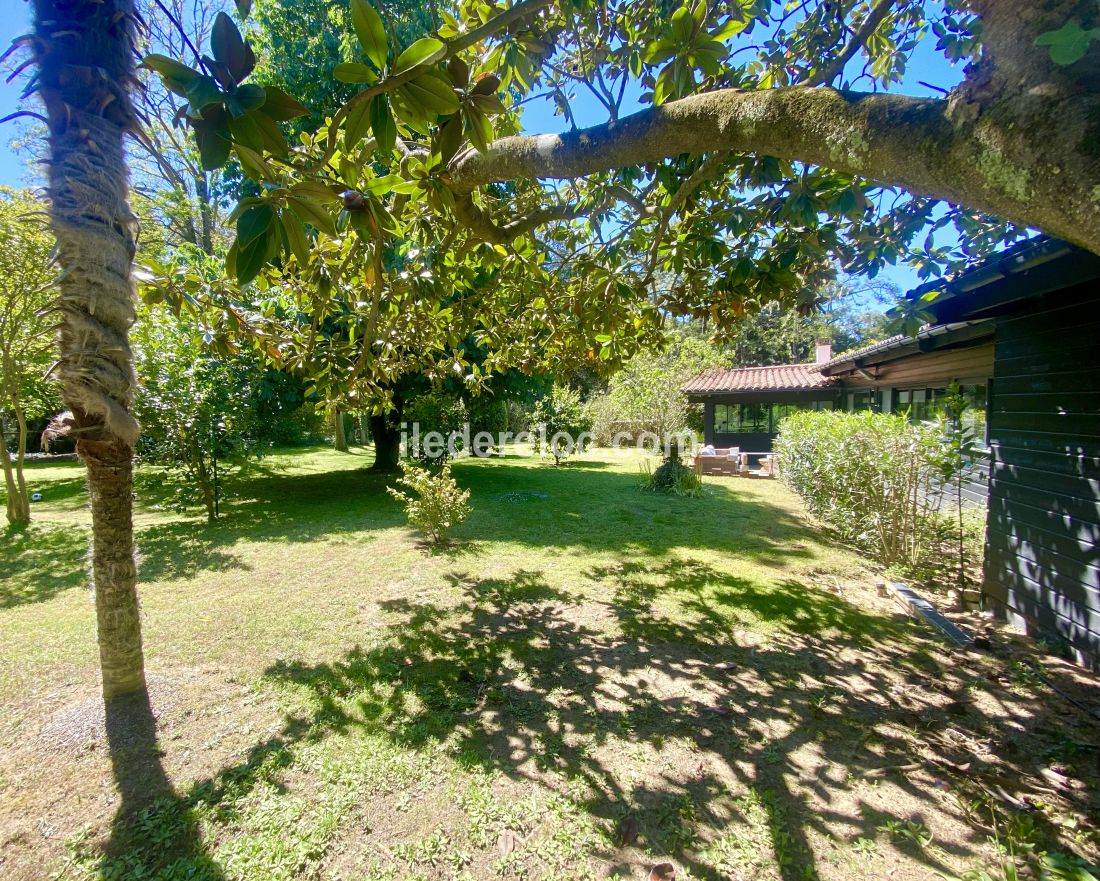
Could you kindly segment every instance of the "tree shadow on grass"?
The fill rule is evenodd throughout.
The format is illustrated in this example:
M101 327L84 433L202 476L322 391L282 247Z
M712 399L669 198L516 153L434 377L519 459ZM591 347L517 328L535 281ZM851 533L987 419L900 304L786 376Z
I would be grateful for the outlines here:
M380 644L351 650L336 662L279 661L264 676L298 698L278 733L257 742L240 763L228 766L181 797L162 799L153 815L132 814L117 829L118 859L146 872L153 859L139 842L140 831L166 814L184 824L199 812L229 826L245 821L235 807L255 786L280 784L304 747L334 735L367 734L387 738L398 749L436 755L442 742L459 765L484 769L569 799L593 819L603 836L582 855L604 861L610 872L671 858L707 881L748 873L791 881L817 877L824 840L840 845L935 815L970 831L941 846L898 846L921 872L952 872L957 862L977 860L987 838L942 796L944 786L964 795L975 787L970 743L996 744L1005 717L1057 715L1032 698L980 712L966 702L975 680L963 657L942 657L943 647L903 622L867 612L830 593L787 579L765 586L690 560L626 561L587 573L602 588L595 599L557 589L538 570L520 569L507 578L475 578L456 571L451 578L463 594L457 604L395 600L383 606L397 621ZM1012 792L1026 791L1031 758L1004 747L999 780ZM218 876L198 843L186 858L200 879ZM637 823L637 842L623 841L618 831L629 814ZM160 779L137 766L118 771L132 781ZM890 788L874 805L868 781ZM885 865L866 865L866 877L882 875Z
M163 766L157 735L157 721L148 691L143 690L105 702L105 727L113 774L121 798L102 855L100 870L105 877L186 877L195 881L220 881L223 877L221 870L208 854L190 804L178 795ZM186 865L186 874L174 874Z
M550 587L538 572L518 571L509 579L462 580L467 599L457 608L393 600L385 608L404 619L385 646L354 650L336 664L278 663L268 670L270 679L299 686L316 708L311 724L342 732L356 727L383 732L401 746L417 750L447 739L462 760L565 793L579 780L586 784L585 810L602 820L608 841L600 856L611 864L625 858L614 842L615 827L628 812L640 821L639 847L681 861L697 878L722 879L712 850L747 822L750 808L764 816L768 840L759 842L783 881L816 877L813 838L874 837L886 819L909 820L925 809L945 810L933 783L946 769L929 763L918 772L892 773L914 761L914 719L922 712L926 724L965 727L979 737L988 719L949 715L967 690L968 681L928 658L934 643L920 643L904 624L861 611L840 598L787 580L767 595L757 586L699 564L635 566L605 575L611 598L577 607L576 598ZM918 847L910 857L933 871L950 871L947 857L974 858L985 840L977 831L962 845L938 851ZM899 797L898 814L870 809L855 782L870 777L887 777ZM614 738L665 755L639 783L610 741ZM733 630L741 613L775 632ZM654 608L654 601L680 603L673 616Z
M634 476L617 471L526 466L465 460L455 473L463 487L471 489L474 510L469 520L452 531L446 555L479 555L490 542L512 542L532 547L554 547L580 554L596 551L664 555L678 548L721 548L774 565L810 556L807 523L775 506L715 484L704 499L679 499L643 492ZM213 524L196 518L154 524L136 531L142 583L191 578L201 572L245 568L235 546L243 542L310 542L402 526L407 522L400 506L384 492L395 477L356 470L291 475L273 468L239 484L236 498L226 501L221 518ZM69 530L67 538L59 532L16 547L0 548L0 560L7 559L13 571L25 570L27 583L35 586L22 601L36 601L83 582L85 540L81 531Z
M0 543L0 609L49 600L61 592L84 585L86 581L85 572L88 539L84 529L59 528L32 523L29 527L17 529L7 528Z

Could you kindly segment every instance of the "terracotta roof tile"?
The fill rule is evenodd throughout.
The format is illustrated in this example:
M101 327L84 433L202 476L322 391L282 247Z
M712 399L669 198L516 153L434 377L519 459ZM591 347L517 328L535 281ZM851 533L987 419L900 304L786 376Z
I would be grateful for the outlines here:
M710 394L741 391L802 390L830 387L834 380L813 369L817 365L807 364L793 364L761 367L733 368L710 368L689 380L681 389L686 394Z

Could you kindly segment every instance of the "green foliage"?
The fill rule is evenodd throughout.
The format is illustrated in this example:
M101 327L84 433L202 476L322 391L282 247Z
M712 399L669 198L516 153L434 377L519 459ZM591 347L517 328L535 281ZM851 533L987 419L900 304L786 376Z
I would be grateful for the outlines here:
M445 439L461 431L466 418L466 410L461 400L442 390L431 390L412 399L406 406L404 413L404 420L410 427L414 424L418 425L420 438L431 432L439 433ZM445 462L450 452L445 444L440 455L429 455L423 444L417 457L423 466Z
M493 439L493 445L501 434L508 431L509 423L508 402L504 399L484 393L466 400L466 412L470 428L472 450L473 454L483 454L484 450L477 445L477 437L478 433L488 433Z
M870 274L907 258L930 276L1020 234L1016 227L920 197L883 198L883 187L862 177L762 155L672 156L574 180L569 194L528 179L467 189L454 185L455 164L522 128L520 104L540 94L571 119L570 95L580 88L593 88L612 120L625 111L624 94L657 104L716 86L770 89L822 76L871 4L838 12L825 2L810 3L791 21L780 4L622 3L610 14L599 4L540 5L536 14L516 16L514 8L464 2L451 6L268 0L257 7L253 36L259 62L227 17L217 19L210 59L194 69L161 54L145 62L189 106L188 117L206 167L237 161L248 178L234 216L238 236L225 261L237 287L251 285L265 294L268 332L326 399L382 401L398 377L420 370L462 378L472 390L488 373L560 371L595 365L607 373L660 340L667 314L687 316L728 337L744 319L775 303L783 312L810 313L837 266ZM940 15L912 3L888 11L861 48L868 88L896 87L921 36L936 27L940 51L954 60L978 56L980 30L972 14ZM257 326L228 320L239 290L186 290L212 327L228 323L230 336L248 336ZM919 237L956 225L968 250L939 245L944 236ZM476 360L457 350L456 341L475 338L485 354ZM596 228L616 231L604 241L592 235Z
M868 412L810 411L795 413L783 420L774 446L781 477L805 501L811 512L832 527L842 538L857 545L882 564L914 569L922 565L935 546L933 540L937 517L939 463L944 451L942 426L932 423L913 425L900 416Z
M471 512L468 502L470 490L461 490L451 474L449 464L436 471L402 462L402 476L397 480L409 493L391 487L386 490L391 496L403 504L409 523L426 534L433 544L443 543L449 530L465 521Z
M1036 45L1049 47L1050 60L1059 65L1066 66L1074 64L1084 57L1093 41L1100 42L1100 27L1084 29L1077 20L1070 20L1059 29L1042 34L1034 40Z
M693 469L677 459L666 460L654 470L651 460L647 458L642 465L642 482L643 488L654 491L665 492L682 497L696 498L702 495L703 487L701 478Z
M43 311L50 303L52 291L49 285L55 274L51 261L54 239L40 219L45 206L29 192L0 187L0 415L15 416L17 410L30 420L56 413L61 407L56 387L44 377L54 356L55 339L48 333L53 323Z
M586 412L577 392L567 387L555 385L549 394L538 401L532 413L532 423L534 427L534 448L536 452L543 452L553 457L555 464L559 464L575 452L585 452L591 441L592 421Z
M11 524L26 524L30 519L30 499L23 472L29 433L28 421L60 410L59 395L46 375L54 354L55 335L50 333L54 323L47 310L51 300L54 271L51 265L52 237L37 216L45 209L31 194L0 187L0 467L2 471L7 520Z
M617 433L624 432L632 436L645 432L655 433L662 440L684 430L700 409L698 405L690 405L680 390L685 382L704 368L718 366L725 362L724 354L709 341L683 333L674 333L669 346L661 353L642 353L629 360L622 370L611 376L606 394L590 399L586 408L598 443L607 445ZM701 416L697 421L701 429Z
M172 479L178 505L204 504L209 518L215 517L215 459L222 476L230 475L276 443L302 442L316 426L312 407L306 403L300 380L266 368L251 356L218 357L211 352L198 329L172 317L162 306L147 310L133 332L136 367L140 382L134 408L143 430L138 451L145 461L163 466Z

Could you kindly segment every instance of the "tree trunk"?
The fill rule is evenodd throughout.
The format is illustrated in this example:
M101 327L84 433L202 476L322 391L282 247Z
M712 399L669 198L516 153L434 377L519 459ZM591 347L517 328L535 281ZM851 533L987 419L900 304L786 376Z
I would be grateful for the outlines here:
M349 452L344 415L340 410L333 410L334 439L334 447L337 452Z
M14 463L7 449L7 438L3 426L2 420L0 420L0 464L4 473L6 496L6 516L9 524L13 526L24 526L30 521L29 500L21 476L16 477L21 457L17 457Z
M401 432L400 427L403 408L402 402L395 397L394 404L395 409L385 414L372 414L370 418L370 429L374 446L375 460L371 470L378 472L392 472L398 470L400 455Z
M64 400L73 413L72 428L78 455L87 464L92 520L92 564L104 698L144 689L145 681L132 526L132 451L140 429L129 410L135 382L128 332L136 317L131 275L137 225L128 204L128 184L123 135L137 127L127 88L132 79L134 9L131 0L35 0L35 50L39 68L38 92L46 108L50 138L49 181L50 212L60 267L57 306L61 318L58 375Z
M366 447L370 442L371 437L370 432L370 422L369 417L365 414L359 414L359 435L360 445Z
M207 466L204 454L197 440L192 439L192 456L195 476L207 514L208 522L212 523L217 520L217 508L215 498L215 489L210 470Z

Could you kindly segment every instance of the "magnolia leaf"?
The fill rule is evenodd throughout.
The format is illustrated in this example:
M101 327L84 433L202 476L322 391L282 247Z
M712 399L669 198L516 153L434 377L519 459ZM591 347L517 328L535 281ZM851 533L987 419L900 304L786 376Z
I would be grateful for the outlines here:
M370 104L370 125L380 151L385 154L391 153L395 147L397 134L396 126L386 96L380 95L373 98Z
M637 840L640 830L640 825L636 816L632 813L628 813L620 822L617 829L616 836L618 846L623 847L631 845Z
M336 198L340 188L337 184L330 185L318 180L305 180L293 184L290 188L292 193L300 198L324 201Z
M294 196L288 196L287 202L292 211L302 220L330 236L336 236L336 227L332 217L321 207L312 201Z
M284 158L288 153L289 148L285 138L274 120L262 112L250 113L248 118L252 120L262 135L263 145L269 153Z
M409 83L403 88L414 97L416 102L430 112L437 116L450 116L459 110L459 100L449 82L440 74L434 71L430 71Z
M435 150L444 162L448 162L457 152L462 142L462 120L458 117L452 117L439 129L435 145Z
M429 122L435 119L436 115L420 104L415 94L404 86L390 94L391 107L394 115L416 131L427 134Z
M488 116L498 115L506 112L505 106L497 95L471 95L469 99L481 112Z
M260 109L274 120L285 121L300 117L309 113L308 108L290 96L280 88L266 85L265 89L266 99Z
M257 85L247 84L239 87L226 98L226 106L232 116L241 116L262 106L267 98L264 89Z
M469 82L469 66L465 61L456 56L450 59L447 66L447 70L453 83L460 88L465 88Z
M349 111L344 123L344 147L346 152L352 152L364 138L370 129L370 111L373 100L366 102L361 101Z
M210 45L215 59L225 65L236 82L243 80L251 71L250 54L237 27L230 17L223 12L218 12L210 33Z
M280 219L288 244L300 267L304 267L308 265L310 259L311 251L309 238L303 223L296 215L289 211L283 211L280 215Z
M397 175L387 175L382 177L374 178L363 182L361 188L363 192L378 195L384 195L388 193L400 193L411 194L417 187L417 183L413 181L407 181Z
M224 166L229 157L232 144L227 124L203 121L194 125L196 140L199 150L202 168L208 171L218 169Z
M485 74L478 78L477 82L470 91L470 95L491 95L495 93L499 90L501 83L500 78L493 74Z
M264 234L270 226L274 218L274 211L271 205L267 202L250 207L242 213L237 221L237 240L239 247L243 249L253 242L256 238Z
M349 62L337 64L333 72L334 78L342 82L351 83L374 84L378 78L373 69L364 64Z
M267 259L269 246L268 233L266 229L246 246L241 245L240 241L236 242L237 252L233 267L238 284L243 286L253 280L259 273Z
M351 0L351 13L352 23L358 40L368 58L381 70L385 65L388 57L388 44L384 23L380 15L367 0Z
M259 152L239 142L234 142L234 149L245 171L251 179L258 182L275 178L275 173Z
M522 839L514 832L510 830L503 830L498 837L497 847L499 852L503 855L507 855L513 853L522 843Z
M142 66L160 75L167 89L186 98L187 89L203 74L172 58L160 54L153 53L145 57L142 62Z
M263 150L264 142L263 134L251 115L236 117L231 117L228 123L229 129L236 144L244 146L258 153Z
M468 134L472 143L479 152L486 153L494 135L493 128L489 118L475 106L469 104L464 108L468 127Z
M210 105L221 103L225 94L220 90L216 81L211 77L203 75L197 78L191 83L187 90L186 95L193 111L201 114L204 108Z
M399 75L407 72L416 67L435 62L443 58L446 53L446 46L436 38L426 37L416 41L402 52L395 61L392 75Z

